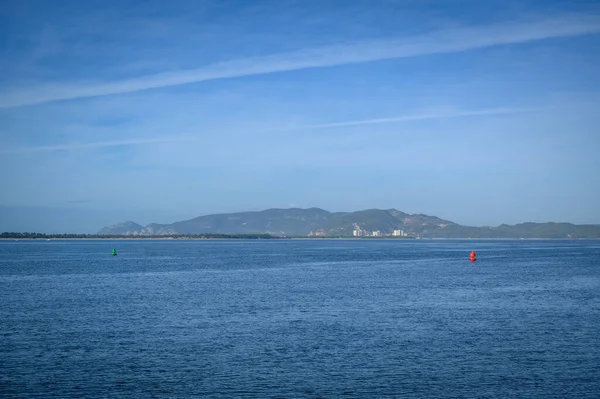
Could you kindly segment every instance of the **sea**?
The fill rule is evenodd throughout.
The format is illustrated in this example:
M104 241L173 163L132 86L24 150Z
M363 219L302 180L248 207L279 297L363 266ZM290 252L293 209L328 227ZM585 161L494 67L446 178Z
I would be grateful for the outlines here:
M49 397L218 398L600 398L600 240L340 240L317 239L311 240L102 240L0 241L0 396L10 398ZM477 251L477 262L468 261L471 251Z

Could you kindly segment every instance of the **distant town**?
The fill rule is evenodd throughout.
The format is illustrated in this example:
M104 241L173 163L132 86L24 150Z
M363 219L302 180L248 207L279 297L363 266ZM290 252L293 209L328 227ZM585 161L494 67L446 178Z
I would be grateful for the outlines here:
M368 237L368 236L372 237L387 236L404 237L408 237L408 234L403 231L405 230L395 230L390 234L382 234L379 230L368 232L370 231L359 229L355 229L353 232L353 236L358 237Z
M361 227L357 224L354 224L353 237L370 237L389 236L402 237L406 237L409 235L403 231L405 230L393 230L391 234L382 234L380 230L370 231L359 228Z
M403 230L394 230L390 233L383 233L379 230L375 230L371 231L359 228L361 227L355 223L353 225L354 229L352 233L353 238L354 237L409 237L407 233ZM307 235L310 237L325 237L326 235L325 231L320 230L312 233L312 231Z

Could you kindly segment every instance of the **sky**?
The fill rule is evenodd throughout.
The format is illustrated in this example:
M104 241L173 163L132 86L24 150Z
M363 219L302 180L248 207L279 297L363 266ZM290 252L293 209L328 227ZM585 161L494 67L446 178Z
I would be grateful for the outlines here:
M29 209L64 216L62 230L79 231L109 224L131 219L139 223L172 222L205 214L293 207L317 207L332 211L393 208L409 213L425 213L467 225L557 221L600 224L600 5L595 1L398 0L148 1L118 0L60 1L4 0L0 8L0 207L12 229L51 230L50 219L36 223L22 219Z

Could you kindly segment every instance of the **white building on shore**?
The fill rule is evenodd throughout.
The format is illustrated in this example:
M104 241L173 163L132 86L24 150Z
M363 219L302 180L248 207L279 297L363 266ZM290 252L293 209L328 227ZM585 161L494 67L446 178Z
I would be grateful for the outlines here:
M364 235L364 234L363 230L357 229L356 228L353 232L353 236L358 237L360 237Z

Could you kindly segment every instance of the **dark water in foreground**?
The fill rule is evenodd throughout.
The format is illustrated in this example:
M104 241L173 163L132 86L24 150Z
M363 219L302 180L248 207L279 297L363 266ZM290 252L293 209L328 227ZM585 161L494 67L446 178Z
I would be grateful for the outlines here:
M277 397L292 398L479 397L600 398L600 241L354 241L248 241L170 242L94 241L0 242L0 394L9 397L51 396L74 397ZM466 261L471 250L477 250L479 260L473 264ZM109 256L113 246L118 250L118 257Z

